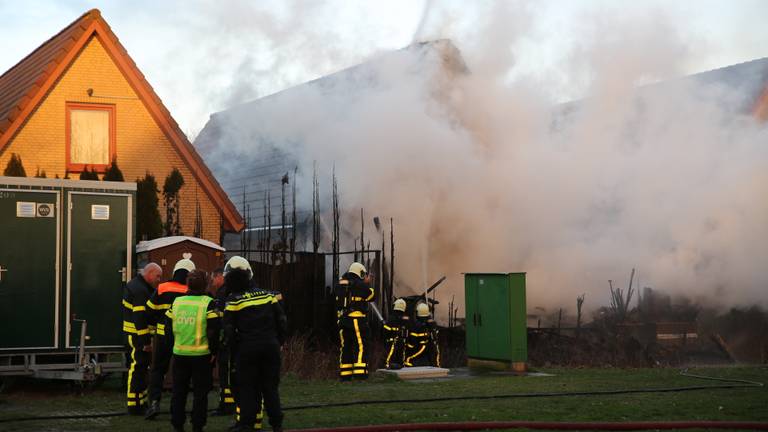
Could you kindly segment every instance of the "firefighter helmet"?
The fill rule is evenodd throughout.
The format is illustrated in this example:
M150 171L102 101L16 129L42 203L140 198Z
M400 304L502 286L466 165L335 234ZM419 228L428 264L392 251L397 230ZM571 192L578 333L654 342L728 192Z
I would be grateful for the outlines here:
M364 265L360 263L356 262L355 262L350 265L348 272L351 273L356 274L359 278L364 278L367 272L367 271Z
M186 270L190 272L196 269L196 267L193 261L187 258L183 258L176 263L173 270L174 273L179 270Z
M430 313L429 308L427 304L422 302L418 304L416 308L417 316L418 317L429 317Z
M250 264L248 260L240 256L234 256L228 260L224 268L224 275L226 276L229 272L233 270L238 269L246 271L249 275L250 280L253 276L253 272Z
M400 298L399 298L395 300L393 309L396 311L405 312L406 308L406 303L404 299Z

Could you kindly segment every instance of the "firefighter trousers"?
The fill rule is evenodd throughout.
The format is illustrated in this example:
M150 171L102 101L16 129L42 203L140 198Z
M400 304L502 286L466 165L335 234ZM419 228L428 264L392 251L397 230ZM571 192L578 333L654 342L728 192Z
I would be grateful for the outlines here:
M152 365L150 374L149 393L149 402L160 401L163 389L165 376L168 371L172 355L173 337L168 335L165 336L155 335L153 345L153 354Z
M139 413L144 407L146 403L147 391L147 384L150 361L150 353L143 350L144 347L137 344L138 337L132 334L128 334L129 358L129 367L127 377L127 406L130 411Z
M209 355L193 356L173 355L173 383L171 401L171 423L176 428L182 428L186 420L186 401L191 382L193 390L193 403L191 417L191 423L195 429L201 429L207 422L208 393L212 386L211 356Z
M279 385L281 361L279 345L261 345L250 347L240 347L237 354L236 365L238 382L237 391L237 399L239 424L248 428L258 428L261 422L261 401L269 418L269 423L273 428L282 427L283 417L278 389Z
M404 347L403 338L399 337L393 337L387 339L387 347L385 363L385 367L388 369L397 369L402 367L403 365Z
M360 378L364 379L368 377L368 350L369 328L367 318L363 316L357 317L343 316L339 321L340 349L339 373L342 380L346 380L352 378Z

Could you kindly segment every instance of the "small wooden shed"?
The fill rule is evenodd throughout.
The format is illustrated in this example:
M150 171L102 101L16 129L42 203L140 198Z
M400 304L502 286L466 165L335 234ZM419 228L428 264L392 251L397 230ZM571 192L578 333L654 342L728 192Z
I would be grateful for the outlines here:
M172 277L174 265L179 260L183 258L190 258L195 264L197 269L210 272L224 265L224 248L212 242L200 238L185 236L170 236L147 241L140 241L136 247L137 261L137 267L141 268L149 262L155 262L163 268L163 280L167 280Z

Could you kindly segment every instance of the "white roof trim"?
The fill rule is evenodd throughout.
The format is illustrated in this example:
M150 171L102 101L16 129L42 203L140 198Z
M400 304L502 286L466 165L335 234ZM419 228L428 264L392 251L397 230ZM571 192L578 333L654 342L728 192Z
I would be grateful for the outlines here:
M136 248L136 252L139 253L145 252L161 248L185 241L190 241L206 247L218 250L224 252L226 249L213 242L195 237L185 236L170 236L151 240L139 242Z
M102 189L117 190L134 191L138 188L135 182L120 182L104 181L84 180L62 179L41 178L27 177L14 177L0 176L0 184L5 185L36 187L76 188L91 189Z

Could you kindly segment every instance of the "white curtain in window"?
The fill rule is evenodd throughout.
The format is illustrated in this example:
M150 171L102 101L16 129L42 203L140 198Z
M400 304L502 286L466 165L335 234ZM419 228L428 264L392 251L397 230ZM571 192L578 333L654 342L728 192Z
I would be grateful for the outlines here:
M71 128L70 143L71 147L70 149L71 153L70 157L71 163L82 164L109 164L109 117L109 112L105 110L71 110L70 114Z

